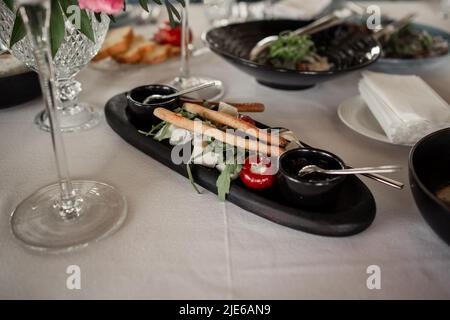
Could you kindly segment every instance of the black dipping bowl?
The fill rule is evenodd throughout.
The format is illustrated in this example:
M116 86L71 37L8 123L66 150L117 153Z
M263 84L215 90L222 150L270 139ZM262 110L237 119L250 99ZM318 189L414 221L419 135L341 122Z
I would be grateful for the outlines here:
M127 93L127 106L128 104L127 112L130 119L134 125L141 129L146 129L159 120L153 115L153 111L158 107L163 107L172 110L176 109L179 105L179 97L167 100L161 99L156 100L153 102L144 104L143 101L149 96L154 94L167 95L172 94L177 92L177 90L171 86L158 84L151 84L149 85L141 86L133 89Z
M304 177L298 177L296 173L289 169L291 162L300 159L304 159L308 162L303 165L300 168L307 164L311 165L313 164L326 169L344 169L345 165L343 161L335 155L326 151L317 149L307 149L302 148L286 151L280 158L279 162L278 185L281 193L286 200L293 204L304 207L315 208L324 208L332 206L336 202L339 189L345 179L344 175L337 175L333 176L327 175L316 176L308 175Z
M446 243L450 245L450 206L447 205L436 196L436 191L446 186L450 185L450 127L433 133L425 137L416 144L411 151L409 159L409 174L411 189L416 203L422 215L426 221L431 227Z
M242 71L256 78L259 83L275 88L295 90L308 88L322 82L330 80L354 70L363 68L373 63L380 57L381 49L377 41L369 36L364 37L364 40L356 44L356 40L360 39L363 35L357 25L342 25L328 29L313 35L312 38L316 45L319 54L327 56L330 62L334 64L331 70L325 71L300 71L285 69L259 64L249 60L249 55L251 50L257 42L267 36L276 35L285 30L294 30L310 23L312 21L282 20L261 20L227 25L227 26L215 28L207 32L206 40L211 50L222 57ZM348 53L343 57L339 50L344 50Z

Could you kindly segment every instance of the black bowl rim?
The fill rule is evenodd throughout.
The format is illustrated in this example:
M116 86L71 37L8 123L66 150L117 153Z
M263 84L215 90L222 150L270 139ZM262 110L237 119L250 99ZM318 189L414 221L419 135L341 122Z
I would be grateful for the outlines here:
M176 92L173 93L180 91L170 85L162 84L147 84L149 85L144 85L136 87L130 90L126 93L126 99L130 101L135 105L139 107L152 107L165 104L169 104L174 102L180 97L176 97L172 99L163 102L157 103L146 103L146 104L137 101L132 98L131 95L134 90L145 88L153 86L158 86L167 87L172 89Z
M220 50L211 44L210 39L210 33L216 30L236 25L242 25L261 22L307 22L311 20L303 20L283 19L281 20L255 20L251 21L234 23L223 26L213 28L209 30L206 34L205 39L208 46L211 50L217 54L228 57L228 58L239 61L242 64L246 65L250 67L264 69L268 71L274 71L283 73L287 73L299 75L336 75L353 71L361 69L366 67L374 63L381 58L382 52L382 48L380 44L376 39L369 35L370 38L372 39L379 49L379 53L377 54L376 58L368 61L362 64L356 65L349 68L341 69L332 69L325 71L307 71L295 70L283 68L278 68L262 64L256 63L250 60L238 57L227 52L223 50Z
M424 137L417 142L413 147L410 152L409 157L409 167L410 171L413 176L416 183L425 194L429 197L437 204L447 212L450 214L450 208L432 192L425 186L419 178L417 174L413 164L415 152L419 146L426 142L433 137L447 131L450 132L450 127L449 127L434 132Z
M299 179L294 177L285 171L282 167L281 163L283 158L290 154L298 151L302 151L320 153L325 154L336 160L341 166L343 170L347 167L344 162L341 158L334 154L328 151L320 149L312 148L296 148L287 151L280 156L279 161L279 169L280 173L290 180L295 182L299 182L306 185L319 186L326 186L332 184L338 184L344 180L345 180L345 175L337 175L337 176L322 182L303 180L305 179Z

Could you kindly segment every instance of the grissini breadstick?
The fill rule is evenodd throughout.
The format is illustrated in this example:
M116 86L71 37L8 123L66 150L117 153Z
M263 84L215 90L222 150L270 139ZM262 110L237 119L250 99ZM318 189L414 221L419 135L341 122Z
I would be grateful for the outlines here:
M228 133L212 127L200 121L194 121L186 118L178 114L164 108L159 107L154 110L154 115L160 119L181 128L208 136L225 143L244 149L274 156L280 156L284 151L284 149L277 146L271 145L255 140L248 139Z
M270 144L276 145L284 147L288 143L284 138L280 137L276 140L278 141L273 141L272 137L269 133L268 135L266 130L262 130L251 124L241 119L232 116L223 112L215 111L196 104L189 103L185 103L183 108L187 111L200 116L204 118L220 124L225 125L232 128L240 130Z
M234 107L239 111L237 112L252 112L250 113L264 112L266 106L262 103L256 102L247 102L241 103L229 102L225 102L228 104ZM205 101L200 100L196 100L184 97L181 97L180 100L185 103L187 102L190 103L198 104L202 105ZM219 102L209 101L206 102L210 105L216 106L219 105Z

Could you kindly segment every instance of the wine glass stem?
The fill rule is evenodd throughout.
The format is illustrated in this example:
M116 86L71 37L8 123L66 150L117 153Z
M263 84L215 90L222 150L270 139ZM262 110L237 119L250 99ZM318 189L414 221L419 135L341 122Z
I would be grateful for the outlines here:
M28 33L33 44L35 58L44 99L49 117L51 135L61 195L60 201L54 205L59 209L59 215L66 220L78 216L80 202L73 188L68 170L67 161L63 139L59 126L59 121L57 111L57 87L55 83L55 74L52 59L49 48L48 39L48 31L50 11L49 0L35 2L25 5L20 8L20 13L26 27Z
M181 61L180 74L180 78L185 79L190 78L189 55L189 44L190 40L189 23L188 12L189 4L190 0L185 0L185 5L182 11L182 22L181 20L182 25L181 48Z

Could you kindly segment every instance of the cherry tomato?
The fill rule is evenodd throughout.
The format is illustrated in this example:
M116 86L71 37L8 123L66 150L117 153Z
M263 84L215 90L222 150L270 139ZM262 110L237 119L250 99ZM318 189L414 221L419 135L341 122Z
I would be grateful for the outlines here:
M256 125L255 121L249 116L247 115L240 115L240 117L239 118L244 121L252 125Z
M264 189L269 187L273 185L275 181L275 175L270 173L271 163L269 158L261 157L257 156L255 164L250 162L250 156L246 159L240 173L240 178L247 187L254 189Z
M181 46L181 30L182 30L181 26L171 27L169 22L166 21L165 23L160 26L158 30L154 36L154 40L159 43L162 44L168 44L176 46ZM189 42L192 42L192 32L193 31L189 30Z

